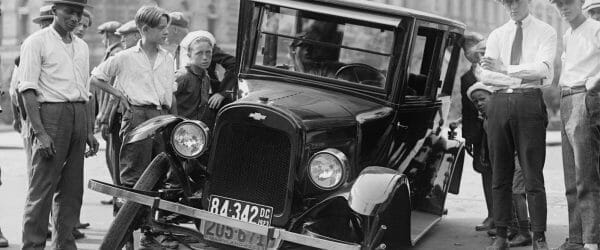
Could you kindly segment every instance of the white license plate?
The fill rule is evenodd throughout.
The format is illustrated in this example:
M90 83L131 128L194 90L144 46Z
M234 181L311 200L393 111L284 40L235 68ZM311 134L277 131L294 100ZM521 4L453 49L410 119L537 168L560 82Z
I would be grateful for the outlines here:
M273 208L271 207L243 201L219 196L215 195L211 195L210 199L209 212L238 220L260 225L269 226L271 223ZM202 231L206 240L222 243L248 249L264 249L273 247L275 241L268 241L267 236L228 226L208 221L202 221Z

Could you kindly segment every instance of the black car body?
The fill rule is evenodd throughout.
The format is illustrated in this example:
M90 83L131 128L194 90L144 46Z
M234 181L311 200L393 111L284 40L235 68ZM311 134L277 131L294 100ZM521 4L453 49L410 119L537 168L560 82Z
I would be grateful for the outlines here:
M189 163L187 158L207 157L206 179L203 183L200 201L196 206L185 202L170 210L153 203L154 207L180 213L203 220L199 224L199 233L207 240L251 249L262 248L264 242L248 240L247 236L259 231L271 242L269 246L283 248L304 245L323 248L380 248L395 249L413 244L443 216L447 192L458 193L464 153L463 143L454 138L453 131L447 129L447 118L460 49L457 43L462 36L464 25L458 22L418 11L376 3L341 0L242 0L240 4L238 47L239 99L219 110L214 128L202 128L205 140L192 156L180 153L177 149L178 127L202 123L171 116L159 117L141 125L126 138L126 142L148 138L162 131L173 147L167 151L170 164L179 165ZM215 221L209 213L231 218ZM318 240L308 242L306 236ZM123 193L107 192L115 196Z

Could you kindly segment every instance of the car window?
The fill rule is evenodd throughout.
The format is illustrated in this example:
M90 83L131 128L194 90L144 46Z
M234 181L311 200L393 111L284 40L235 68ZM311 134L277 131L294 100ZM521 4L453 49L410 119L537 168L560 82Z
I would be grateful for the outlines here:
M436 52L436 48L438 46L438 41L443 34L443 32L435 29L424 27L419 27L418 30L417 35L414 39L408 74L408 84L405 91L407 97L429 97L431 92L430 91L432 87L437 87L437 85L432 85L430 83L437 84L441 83L436 79L430 81L429 78L433 77L436 67L438 67L438 55Z
M394 33L392 29L384 29L380 27L372 27L362 24L349 22L337 17L285 8L277 8L273 9L265 8L260 27L258 47L255 59L255 65L271 67L319 77L330 78L357 85L366 85L381 88L385 87L394 41Z

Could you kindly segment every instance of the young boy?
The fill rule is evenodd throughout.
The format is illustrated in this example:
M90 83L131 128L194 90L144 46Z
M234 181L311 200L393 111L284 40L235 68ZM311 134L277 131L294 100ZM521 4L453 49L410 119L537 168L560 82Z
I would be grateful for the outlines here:
M148 119L158 116L176 112L176 106L173 94L176 88L173 64L173 59L167 51L160 47L165 41L170 18L164 10L155 6L143 6L137 12L135 18L136 25L142 38L137 45L123 51L105 61L92 71L92 77L91 84L118 97L125 110L122 117L120 134L122 138L137 126ZM147 166L156 154L163 149L159 142L148 139L135 143L122 145L120 156L120 180L122 185L132 187L137 181ZM115 87L111 86L108 82L112 77L116 78Z
M511 228L511 234L509 237L509 247L528 246L532 244L532 238L529 229L529 223L526 199L525 184L523 173L516 155L515 156L515 169L513 179L512 193L513 213L513 224ZM483 122L483 129L487 129L487 121L486 112L487 104L493 91L490 87L479 82L477 82L467 89L467 97L471 100L478 111ZM489 154L487 151L487 138L484 132L481 144L486 146L480 148L481 152L478 154L473 154L481 156L480 161L487 165L490 164ZM493 230L487 232L492 236L494 235Z
M600 176L598 172L600 161L600 96L598 92L600 73L600 23L584 16L582 10L583 0L552 0L564 21L570 26L563 37L562 71L559 82L561 89L560 112L561 116L562 154L569 223L569 233L568 240L557 249L580 249L597 250L600 242L600 189Z
M189 58L189 64L176 72L176 81L178 85L175 95L177 102L177 106L178 114L187 118L202 121L212 129L217 109L209 108L209 100L210 80L208 76L207 70L211 63L212 55L215 42L214 36L208 32L203 31L189 33L186 38L191 40L190 44L186 53Z

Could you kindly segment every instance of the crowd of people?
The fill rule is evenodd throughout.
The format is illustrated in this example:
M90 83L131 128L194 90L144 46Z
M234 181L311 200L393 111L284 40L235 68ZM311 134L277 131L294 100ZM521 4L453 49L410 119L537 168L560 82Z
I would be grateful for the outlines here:
M201 30L190 32L188 19L180 12L168 13L158 6L142 6L132 20L123 24L116 21L109 21L97 26L106 50L102 63L94 67L89 64L89 48L83 38L93 21L92 6L85 0L47 0L48 5L41 8L39 17L33 18L33 22L40 25L40 30L32 34L23 42L11 76L10 95L14 113L14 128L22 134L27 161L28 187L23 219L22 249L43 249L50 237L52 249L76 249L75 240L86 236L77 230L88 227L90 223L81 223L79 219L83 192L83 172L84 158L96 155L99 143L93 135L98 130L107 142L106 160L112 180L116 184L132 187L153 157L162 150L163 145L150 139L126 145L122 144L123 136L144 121L160 115L175 114L202 121L212 126L218 109L232 100L232 89L236 81L234 72L235 58L218 47L215 37L211 33ZM217 64L225 70L222 81L216 71ZM0 247L8 247L8 242L0 233ZM102 204L113 204L113 200L106 200Z
M461 92L463 96L463 133L466 140L467 148L473 157L473 166L481 176L489 216L475 229L496 237L488 249L492 250L512 247L533 245L533 249L548 249L545 233L546 229L547 210L543 171L545 160L545 142L548 119L541 89L551 84L554 72L553 68L557 45L557 35L554 28L532 16L529 9L532 0L499 0L510 16L510 21L492 31L486 40L479 34L466 34L463 45L465 55L473 66L461 77ZM560 107L563 167L569 218L569 234L567 240L556 249L562 250L579 249L598 250L600 239L600 173L600 98L598 94L600 87L600 0L550 0L569 27L563 36L562 69L558 84L561 89Z

